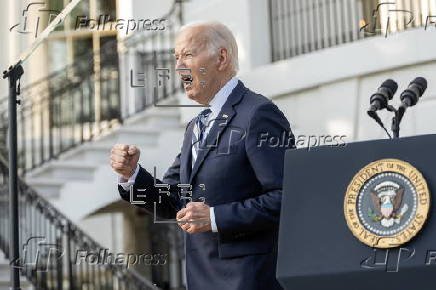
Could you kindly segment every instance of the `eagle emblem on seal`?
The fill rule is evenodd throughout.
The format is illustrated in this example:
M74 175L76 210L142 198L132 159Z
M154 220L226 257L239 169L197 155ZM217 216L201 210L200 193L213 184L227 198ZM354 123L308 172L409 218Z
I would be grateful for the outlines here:
M385 181L374 187L373 191L371 191L371 196L373 203L374 210L369 206L368 215L374 223L379 221L382 226L387 228L391 227L395 224L399 224L402 218L409 208L408 204L403 204L404 189L405 188L394 182L390 181Z

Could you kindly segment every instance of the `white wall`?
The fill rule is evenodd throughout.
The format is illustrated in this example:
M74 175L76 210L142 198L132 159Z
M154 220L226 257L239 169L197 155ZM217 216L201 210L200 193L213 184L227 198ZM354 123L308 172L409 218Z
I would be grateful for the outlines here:
M260 67L250 72L239 75L248 87L269 97L278 103L298 132L302 134L348 134L348 141L380 138L384 138L385 134L366 114L370 97L385 79L392 78L398 82L399 88L395 99L398 105L399 95L416 76L428 78L428 89L417 106L408 110L403 121L403 136L436 132L434 125L436 118L430 114L436 111L435 103L436 92L436 43L431 36L435 31L420 29L413 29L388 38L375 37L312 53ZM382 113L386 127L390 127L390 115Z
M8 36L8 32L6 28L8 24L8 18L6 13L2 13L0 12L0 28L0 38L2 41L2 45L0 45L0 69L1 75L0 77L2 77L3 70L5 70L6 69L8 65L8 61L7 57L9 54L9 44L8 46L6 40ZM4 97L7 93L7 81L5 80L0 80L0 98ZM0 11L8 11L8 7L7 2L0 2Z
M10 62L10 51L14 49L14 43L10 37L9 26L10 28L10 18L13 16L9 13L13 10L11 7L11 3L8 1L2 1L0 4L0 37L1 41L0 50L0 70L1 74L0 79L0 98L6 97L8 93L8 84L7 80L2 79L3 73L11 63Z
M118 13L117 17L120 19L150 19L157 18L161 17L169 11L174 0L159 0L158 6L156 1L142 0L117 0Z

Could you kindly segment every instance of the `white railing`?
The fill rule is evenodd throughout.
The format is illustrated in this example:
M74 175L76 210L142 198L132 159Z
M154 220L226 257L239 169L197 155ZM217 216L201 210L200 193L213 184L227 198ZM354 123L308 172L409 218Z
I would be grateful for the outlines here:
M271 29L272 62L289 58L314 51L351 42L367 37L378 35L388 36L393 33L416 27L427 29L436 23L436 0L312 0L269 0Z

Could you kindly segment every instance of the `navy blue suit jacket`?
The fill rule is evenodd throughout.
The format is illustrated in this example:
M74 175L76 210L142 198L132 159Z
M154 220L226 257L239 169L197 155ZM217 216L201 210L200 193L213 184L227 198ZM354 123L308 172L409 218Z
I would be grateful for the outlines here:
M214 209L218 233L209 232L186 234L187 277L189 290L238 289L281 289L275 278L277 240L282 194L283 166L285 149L294 148L294 140L289 123L283 113L268 98L250 91L240 80L223 106L219 115L213 124L199 152L195 165L191 171L191 142L195 117L187 125L181 150L171 167L166 172L162 180L156 179L156 184L169 184L169 190L163 187L155 186L153 176L141 166L133 187L134 196L146 194L144 208L153 213L153 203L157 202L158 218L175 219L176 214L188 201L203 201ZM120 196L129 202L129 193L119 186ZM180 188L179 184L190 184L193 188L188 192ZM145 193L137 190L146 189ZM138 196L134 200L142 200Z

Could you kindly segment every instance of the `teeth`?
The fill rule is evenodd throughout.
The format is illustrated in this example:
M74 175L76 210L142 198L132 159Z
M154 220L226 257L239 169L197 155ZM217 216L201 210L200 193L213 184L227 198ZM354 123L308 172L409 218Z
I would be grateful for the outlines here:
M181 79L184 81L188 81L192 82L192 76L190 75L182 75Z
M181 79L185 85L186 84L190 86L191 84L192 86L192 82L193 80L192 75L181 75Z

